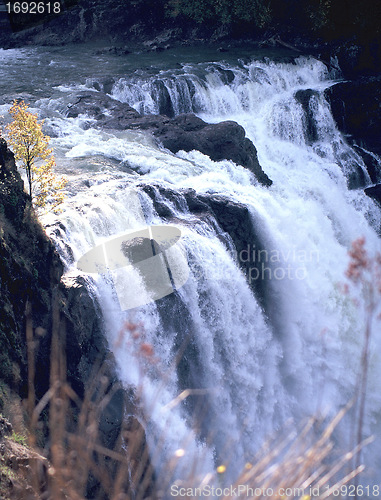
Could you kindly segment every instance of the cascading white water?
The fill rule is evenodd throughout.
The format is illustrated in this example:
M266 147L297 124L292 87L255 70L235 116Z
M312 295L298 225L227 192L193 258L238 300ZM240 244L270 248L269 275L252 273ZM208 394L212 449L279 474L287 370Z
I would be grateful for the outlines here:
M194 386L208 389L205 431L214 435L213 445L219 461L224 458L224 449L229 442L234 444L234 461L238 470L271 431L280 428L289 417L299 420L302 416L327 411L332 415L353 395L358 371L364 317L340 290L348 260L347 250L352 240L364 234L372 251L378 246L377 236L367 221L371 221L375 228L379 221L379 211L361 190L348 190L346 177L354 165L364 168L362 161L346 144L337 130L322 92L330 83L325 65L315 60L301 58L293 64L254 61L236 68L226 65L185 65L181 74L159 75L169 95L174 114L194 110L209 123L231 118L241 124L258 149L259 161L274 183L270 189L257 185L248 171L228 161L214 162L199 152L168 154L146 144L89 130L78 136L66 156L73 157L96 153L117 158L145 175L142 183L170 184L174 189L190 187L201 193L216 193L247 205L268 252L259 257L254 246L249 244L247 257L253 261L260 258L269 275L272 300L268 312L270 321L268 325L249 287L227 251L208 228L189 229L189 215L186 209L178 211L163 197L161 201L171 207L176 219L187 221L185 242L189 255L191 277L177 298L188 313L187 324L163 330L155 305L137 314L143 322L147 340L153 345L164 365L168 365L174 357L172 346L175 338L192 329L200 374L193 374ZM114 85L113 96L134 106L140 111L159 112L157 77L143 83L122 79ZM309 89L315 92L308 104L315 128L313 140L308 139L304 106L295 98L297 91ZM175 396L181 385L173 372L170 386L159 401L163 405ZM380 410L379 399L373 397L368 407L367 433L372 431L371 418ZM118 357L125 381L134 382L130 363L126 363L123 351ZM184 416L180 411L170 425L183 428L171 435L184 439ZM146 199L145 216L147 224L158 222L150 203ZM143 381L147 391L147 406L157 381L148 378ZM121 216L102 209L101 217L109 221L122 221ZM373 460L380 460L379 449L376 445L369 453ZM58 139L58 144L67 145L73 138L70 134ZM374 384L380 374L373 363L371 378ZM114 226L111 231L102 229L99 236L118 233ZM373 352L377 352L378 339L374 338ZM119 196L120 185L111 197ZM104 197L105 191L102 185L99 189ZM118 331L114 323L110 331Z
M365 316L359 307L340 291L348 261L347 251L352 241L363 234L372 253L380 246L375 230L380 224L379 210L361 189L349 190L346 181L353 172L365 170L363 162L338 133L322 91L333 83L324 64L312 58L298 58L293 64L263 61L205 64L184 64L182 68L153 75L122 76L113 87L112 96L144 112L157 113L165 106L173 114L193 111L209 123L230 119L240 123L257 148L260 163L274 183L269 189L258 185L250 171L229 161L214 162L198 151L173 155L139 133L96 130L85 116L73 120L51 113L52 105L42 98L36 105L48 116L47 125L58 134L53 142L64 170L72 173L69 197L59 218L67 229L66 242L73 250L74 260L67 258L68 272L76 272L74 264L86 251L106 238L145 224L162 223L143 187L147 185L170 187L177 195L177 203L160 194L160 202L168 207L182 231L191 273L187 284L163 304L152 303L132 313L121 313L108 278L95 277L104 312L110 344L114 345L125 317L144 324L144 340L152 345L159 364L155 369L133 353L130 343L115 351L125 383L142 384L142 404L152 417L148 432L152 441L168 427L166 408L184 386L181 370L169 369L183 338L190 337L193 356L187 363L195 371L186 379L205 391L198 399L207 410L200 434L190 433L190 405L186 402L171 411L170 430L166 435L168 456L186 443L189 455L201 455L201 471L226 459L226 448L233 449L231 460L238 471L271 432L281 429L290 416L298 423L303 417L318 412L334 415L354 394L359 365ZM271 292L266 311L262 310L248 283L255 275L244 276L228 248L218 238L215 227L192 216L180 191L192 187L197 193L221 195L246 206L267 252L259 254L254 242L248 242L247 253L237 259L263 265ZM381 469L380 421L381 399L375 388L380 377L380 340L374 330L365 433L376 432L378 439L365 453L370 472L363 482L376 482L374 472ZM350 445L349 426L341 432L339 447L344 449ZM127 192L132 188L140 195L141 208L133 205ZM298 91L313 91L306 105ZM158 373L167 373L164 388ZM143 175L123 172L125 166ZM212 435L207 450L202 441ZM123 169L115 168L115 160L123 163ZM139 279L131 274L125 280Z

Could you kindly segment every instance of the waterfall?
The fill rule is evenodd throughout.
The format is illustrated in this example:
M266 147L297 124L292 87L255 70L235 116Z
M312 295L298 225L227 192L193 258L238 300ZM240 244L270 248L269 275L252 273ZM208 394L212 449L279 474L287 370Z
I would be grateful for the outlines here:
M198 151L169 153L138 132L97 130L84 116L72 120L61 115L51 116L47 122L56 132L54 147L62 154L63 164L74 169L70 195L58 220L65 228L64 243L72 248L72 255L64 254L68 273L78 273L75 263L94 246L126 231L157 224L174 224L182 229L181 245L186 253L190 274L187 283L171 295L133 311L120 311L110 276L93 275L103 309L110 346L115 346L125 318L142 325L144 341L151 345L157 362L154 367L136 355L128 342L114 351L124 383L142 387L142 404L151 417L147 432L152 444L167 429L165 449L168 456L186 443L190 456L200 456L200 471L216 465L229 456L235 473L253 456L268 435L282 429L290 417L297 424L305 416L320 413L332 416L355 394L365 317L360 306L340 291L348 263L347 251L352 241L363 234L371 253L379 247L380 210L360 189L370 182L363 160L350 148L336 127L323 91L334 82L324 64L312 58L301 57L291 62L274 62L267 60L191 64L155 73L142 71L117 77L111 91L112 98L128 103L142 113L166 113L170 116L192 111L209 123L235 119L257 147L260 165L274 182L270 189L257 184L248 170L227 160L215 162ZM210 212L206 217L190 211L186 192L190 189L203 200L227 200L247 210L250 239L244 242L244 249L237 253L232 236ZM376 432L377 441L364 452L371 473L364 481L375 482L371 474L381 468L381 454L378 424L381 401L375 389L380 378L380 339L373 335L365 434ZM168 418L168 405L186 388L201 390L175 407ZM349 423L338 441L339 449L346 450L349 445ZM134 269L125 269L125 283L133 283L140 279ZM187 342L182 359L176 367L175 358L183 343ZM39 104L45 111L48 105L43 100ZM197 422L197 411L205 417ZM165 385L159 376L165 372Z

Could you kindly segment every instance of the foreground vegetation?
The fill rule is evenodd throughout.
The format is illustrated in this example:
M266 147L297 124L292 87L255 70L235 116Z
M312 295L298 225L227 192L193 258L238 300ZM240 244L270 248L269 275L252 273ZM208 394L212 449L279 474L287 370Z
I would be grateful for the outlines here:
M188 455L186 443L169 457L164 472L157 478L151 463L152 451L162 454L165 447L166 435L160 436L156 445L158 450L149 450L144 429L150 418L141 407L137 412L141 417L125 417L121 423L119 433L112 448L105 445L102 427L102 414L112 398L121 387L110 383L105 365L99 366L90 383L83 399L78 397L66 380L65 331L56 309L51 349L50 372L50 389L30 411L26 417L29 422L27 449L23 437L11 431L9 424L1 417L0 422L6 430L0 437L3 452L0 459L3 499L23 499L27 491L29 500L47 498L57 500L111 499L120 500L167 499L175 495L195 499L200 498L201 492L215 492L216 496L225 500L236 498L239 487L240 498L277 500L297 498L303 500L335 498L344 491L343 487L365 469L361 464L353 468L351 463L360 450L369 440L361 443L345 455L334 447L333 433L349 409L345 407L332 421L326 422L321 418L310 418L296 433L285 428L283 433L273 438L248 462L235 480L229 482L224 480L231 464L228 451L223 462L215 465L215 469L198 474L196 465ZM126 322L120 333L118 344L133 341L142 366L155 362L153 348L143 342L140 327ZM176 467L187 459L187 466L179 477ZM186 397L186 391L171 403L172 408ZM143 387L137 387L134 392L137 396ZM29 361L32 374L34 360ZM28 380L33 393L33 380ZM28 347L29 356L34 351Z

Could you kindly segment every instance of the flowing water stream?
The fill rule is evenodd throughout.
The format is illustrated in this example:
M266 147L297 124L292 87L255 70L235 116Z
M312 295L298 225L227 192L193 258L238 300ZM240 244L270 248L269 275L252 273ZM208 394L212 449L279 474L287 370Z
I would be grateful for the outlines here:
M2 74L0 111L4 116L13 98L21 96L45 119L46 132L51 134L59 171L69 176L68 195L61 215L45 217L70 276L80 273L75 265L84 253L108 238L145 225L175 222L182 232L181 244L186 254L190 272L188 282L172 295L127 312L121 311L110 276L93 275L89 284L101 302L110 346L114 346L125 318L142 325L144 341L152 345L157 363L151 366L127 343L115 350L123 381L142 387L141 401L150 418L147 431L152 445L162 433L166 436L164 450L167 455L184 446L189 456L197 456L201 472L222 462L229 450L232 467L237 472L262 444L266 436L281 429L290 418L296 423L311 414L335 415L355 393L365 321L361 295L356 305L342 290L351 242L364 235L371 254L379 248L380 211L361 189L347 189L359 171L369 181L362 159L348 146L336 127L323 92L340 76L329 72L326 66L314 58L300 57L294 61L255 54L220 54L171 51L152 60L152 55L131 56L94 55L94 48L71 48L0 50L0 65ZM197 151L173 154L157 146L150 137L139 131L100 130L89 117L67 118L64 111L71 95L79 89L92 88L96 88L144 113L178 113L193 112L211 124L230 119L242 125L258 151L259 162L273 182L270 188L258 185L252 173L228 160L217 162ZM235 254L233 240L210 218L197 218L189 209L184 192L191 188L198 194L223 197L247 207L252 224L264 247L260 254L255 241L249 242L245 253ZM375 433L376 441L364 452L369 471L362 482L375 483L381 467L381 397L379 387L381 374L379 325L375 324L371 347L365 434ZM269 291L265 302L253 292L252 281L260 278L254 273L247 275L239 268L239 260L259 265L266 277ZM187 386L203 391L168 412L168 404ZM141 294L145 293L140 277L132 269L123 271L122 279ZM337 436L339 449L346 450L351 446L349 418ZM175 354L185 339L191 339L186 360L174 369ZM191 415L199 405L205 415L199 429L191 431ZM157 202L166 207L169 217L160 217L146 187L154 188ZM58 236L52 232L58 220L65 229Z

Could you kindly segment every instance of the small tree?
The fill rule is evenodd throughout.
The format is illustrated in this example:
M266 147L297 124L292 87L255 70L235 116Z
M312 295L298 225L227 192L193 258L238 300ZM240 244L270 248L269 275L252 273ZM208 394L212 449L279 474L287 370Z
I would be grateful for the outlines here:
M8 139L17 160L21 162L23 167L26 171L29 189L29 194L35 207L40 213L46 211L58 211L57 207L63 202L64 198L63 189L67 182L64 177L58 178L54 173L55 159L53 155L53 150L48 147L50 139L49 136L43 134L42 129L43 121L39 122L36 115L28 111L29 105L22 101L18 103L16 99L9 111L13 120L7 127ZM50 198L49 208L47 210L48 202L48 198Z

